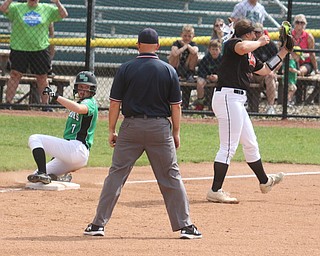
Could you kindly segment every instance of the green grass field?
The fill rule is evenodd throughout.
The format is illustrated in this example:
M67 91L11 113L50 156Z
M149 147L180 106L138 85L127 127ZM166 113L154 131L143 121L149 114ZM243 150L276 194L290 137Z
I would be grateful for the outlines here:
M30 150L28 147L28 137L32 134L39 133L62 137L65 123L65 118L18 116L0 115L0 131L2 135L2 141L0 145L0 171L12 171L26 169L32 170L36 167ZM316 156L320 154L319 140L318 142L319 133L318 129L301 128L263 127L255 127L256 134L258 139L263 162L306 164L320 164L320 158ZM185 162L212 162L218 149L219 142L217 125L212 124L181 124L181 147L178 151L178 159L180 163ZM107 121L99 120L96 132L94 144L90 154L89 166L94 167L110 167L113 150L108 145ZM243 161L244 159L241 146L240 144L233 161ZM148 160L144 154L138 161L136 165L148 165Z

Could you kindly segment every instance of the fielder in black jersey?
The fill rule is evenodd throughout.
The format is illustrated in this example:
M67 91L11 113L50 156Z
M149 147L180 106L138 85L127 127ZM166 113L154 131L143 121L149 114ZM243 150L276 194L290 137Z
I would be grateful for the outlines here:
M230 196L221 189L231 160L235 153L240 142L243 146L244 154L246 161L259 180L261 193L266 193L270 191L273 186L281 181L283 177L283 173L274 174L267 176L265 172L262 164L257 141L251 121L244 105L247 100L247 92L250 82L250 76L254 73L261 75L267 75L279 65L288 52L285 47L280 50L278 55L264 63L255 58L252 52L258 48L267 44L270 42L269 37L265 35L256 40L254 29L250 21L245 19L240 21L235 24L235 38L232 38L225 42L222 60L218 73L219 81L213 97L212 104L213 111L218 120L219 126L220 147L214 162L214 177L212 186L207 195L207 201L223 203L239 203L237 199Z

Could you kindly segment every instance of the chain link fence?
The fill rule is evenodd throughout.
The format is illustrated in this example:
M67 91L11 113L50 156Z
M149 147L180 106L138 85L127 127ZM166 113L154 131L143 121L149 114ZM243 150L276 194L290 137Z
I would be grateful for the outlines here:
M17 82L18 86L16 91L10 92L14 86L8 83L11 65L8 61L10 50L10 39L13 35L14 24L6 15L0 14L0 64L2 75L0 79L0 108L41 108L45 102L39 90L39 82L34 74L38 70L46 67L46 59L50 57L52 66L48 68L48 83L56 88L66 97L73 99L73 83L75 75L82 70L93 70L98 78L98 91L96 97L99 103L100 109L108 109L110 88L117 68L123 63L135 57L138 53L136 49L137 34L145 27L152 27L159 33L161 46L158 52L159 58L169 63L169 57L174 46L179 49L179 40L182 40L182 30L187 24L194 29L194 37L190 39L198 49L195 65L191 66L187 56L176 69L181 79L184 113L212 115L211 100L216 77L209 75L216 74L217 64L207 56L210 52L210 40L219 40L221 44L216 47L223 52L223 45L220 32L222 23L229 24L230 16L235 20L243 15L256 23L256 36L267 33L273 41L272 46L259 50L255 53L263 62L275 55L279 46L278 37L278 29L282 21L290 20L295 31L301 24L294 22L297 14L304 14L307 22L301 26L314 37L314 45L301 45L302 51L296 51L310 62L309 67L313 68L310 74L298 77L296 84L297 91L291 96L292 86L288 85L288 70L281 67L272 75L265 77L252 76L252 84L248 92L248 110L251 115L260 115L290 117L319 117L320 79L316 74L320 41L319 18L318 10L320 6L319 0L280 1L276 0L259 0L257 5L262 5L264 9L256 7L252 10L249 4L255 5L256 0L245 0L246 4L242 5L240 0L167 0L159 1L137 0L119 0L115 1L105 0L71 0L61 2L68 12L68 17L51 23L53 29L48 30L51 45L48 51L42 52L42 57L37 56L32 66L28 67L23 77ZM42 25L43 17L39 19L38 14L31 12L28 17L30 26ZM30 35L37 41L42 36L38 33ZM20 45L26 44L26 36L22 34ZM21 55L17 55L19 66L23 63ZM51 1L39 1L53 6ZM59 108L53 102L48 107ZM297 46L302 37L297 35ZM315 63L309 58L313 54ZM39 24L33 20L41 20ZM300 23L305 20L295 20ZM38 61L44 59L44 64Z

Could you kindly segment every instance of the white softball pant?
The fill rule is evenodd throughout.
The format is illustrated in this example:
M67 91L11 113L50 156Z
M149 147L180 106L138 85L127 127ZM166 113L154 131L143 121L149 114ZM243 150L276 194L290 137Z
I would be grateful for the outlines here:
M43 148L45 152L55 158L46 164L47 174L54 174L58 176L69 172L74 171L82 167L86 166L89 156L89 151L85 145L81 141L75 140L70 140L70 141L63 139L47 135L36 134L29 136L29 142L28 144L31 150L38 148Z
M240 90L233 88L223 88L219 91L215 91L212 101L212 105L213 111L218 120L220 143L220 147L215 159L216 162L224 163L229 165L232 158L233 157L240 142L243 146L243 150L245 158L248 163L254 162L260 159L260 155L257 141L253 126L244 105L247 99L246 91Z

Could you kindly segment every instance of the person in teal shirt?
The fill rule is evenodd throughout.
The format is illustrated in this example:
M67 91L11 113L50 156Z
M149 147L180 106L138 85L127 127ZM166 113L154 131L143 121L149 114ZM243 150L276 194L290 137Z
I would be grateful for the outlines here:
M51 60L49 50L49 28L51 23L59 21L68 16L68 14L66 10L59 0L50 0L54 4L39 3L39 0L28 0L22 3L11 0L5 0L0 7L0 11L10 20L12 29L10 37L10 54L9 58L10 66L10 77L8 81L6 96L6 103L11 104L13 103L13 99L20 81L23 73L31 73L36 75L38 90L41 97L41 103L48 104L48 96L41 93L47 85L48 87L47 74L51 67Z
M71 176L69 173L77 170L82 167L86 166L89 157L89 153L92 146L98 117L98 106L94 97L97 87L97 83L95 75L89 71L82 71L77 75L74 87L74 94L79 96L79 101L75 102L63 97L52 91L50 87L46 87L43 93L51 97L66 108L70 110L66 123L63 139L52 136L39 134L34 134L29 137L29 146L32 151L33 156L38 168L33 174L29 175L27 179L32 183L41 182L48 185L52 180L65 181L71 181ZM54 158L46 164L46 153Z

